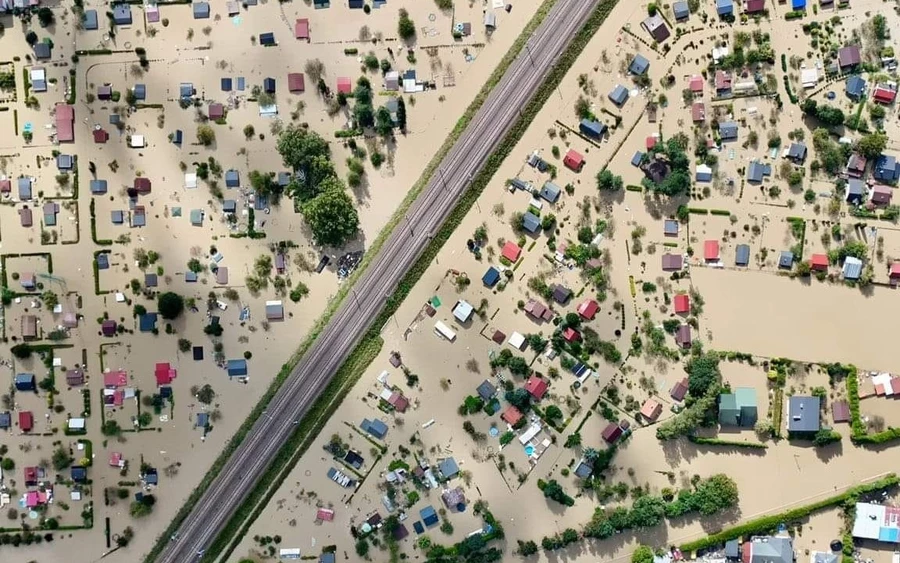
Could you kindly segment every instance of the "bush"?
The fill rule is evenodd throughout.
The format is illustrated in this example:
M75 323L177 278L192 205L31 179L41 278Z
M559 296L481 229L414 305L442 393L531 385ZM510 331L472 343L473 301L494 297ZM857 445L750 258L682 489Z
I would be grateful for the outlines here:
M173 292L165 292L160 294L158 300L158 307L160 315L165 319L170 320L175 319L184 311L184 299L179 295Z

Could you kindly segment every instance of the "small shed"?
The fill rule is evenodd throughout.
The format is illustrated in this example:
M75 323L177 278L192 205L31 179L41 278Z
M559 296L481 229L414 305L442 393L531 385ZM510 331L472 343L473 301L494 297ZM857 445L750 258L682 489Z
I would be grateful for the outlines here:
M127 26L132 24L132 19L131 6L127 2L113 6L113 20L116 26Z
M273 321L280 321L284 319L284 310L282 301L278 300L273 301L266 301L265 306L265 312L266 320Z
M274 33L270 32L266 32L268 33L263 33L259 35L259 44L263 46L272 46L276 45Z
M301 73L289 73L287 76L288 88L289 92L294 93L301 93L305 91L305 84L304 75Z
M264 92L269 93L276 93L276 81L273 77L268 77L263 80L263 88Z
M242 377L248 375L247 361L244 359L237 359L233 360L227 360L226 368L229 377Z
M192 4L193 14L194 19L208 19L210 15L210 5L206 2L196 2Z
M97 11L93 9L89 9L84 11L82 21L84 30L89 31L98 29L98 16Z
M299 40L310 40L309 27L309 20L306 18L296 19L294 28L295 32L295 38Z
M564 165L570 169L576 172L580 172L583 167L585 162L583 156L578 152L573 149L569 149L565 156L563 160Z
M240 176L237 170L232 169L225 172L225 184L227 188L236 188L240 186Z

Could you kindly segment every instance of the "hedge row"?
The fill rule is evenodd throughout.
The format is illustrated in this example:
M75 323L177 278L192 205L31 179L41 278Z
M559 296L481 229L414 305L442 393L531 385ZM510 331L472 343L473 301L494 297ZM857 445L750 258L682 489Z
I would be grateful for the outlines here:
M751 442L735 440L726 440L714 438L708 438L692 436L689 436L689 440L693 443L700 445L716 446L761 449L766 449L768 445L758 442Z
M840 505L848 501L852 501L864 494L896 486L900 481L896 474L891 473L881 479L869 484L854 487L841 494L827 498L821 501L773 515L758 518L699 540L685 543L680 546L681 551L687 553L721 545L731 539L774 531L779 524L796 521L804 518L815 512Z

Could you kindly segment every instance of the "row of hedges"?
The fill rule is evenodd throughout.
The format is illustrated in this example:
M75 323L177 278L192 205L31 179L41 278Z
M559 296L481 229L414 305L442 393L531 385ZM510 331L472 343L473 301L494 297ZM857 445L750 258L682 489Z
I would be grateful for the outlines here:
M98 239L97 232L97 226L96 209L95 200L92 198L89 205L91 235L94 243L101 246L109 246L113 244L112 239Z
M869 484L854 487L841 494L827 498L821 501L773 515L758 518L699 540L685 543L680 546L681 551L687 553L702 549L723 545L726 541L744 536L748 537L756 534L763 534L774 531L779 524L796 521L806 517L817 511L838 506L848 501L852 501L861 495L896 486L900 481L896 474L892 473L881 479Z
M713 438L709 438L693 436L689 436L689 440L694 444L712 446L735 447L757 449L766 449L768 445L758 442L751 442L735 440L728 440Z

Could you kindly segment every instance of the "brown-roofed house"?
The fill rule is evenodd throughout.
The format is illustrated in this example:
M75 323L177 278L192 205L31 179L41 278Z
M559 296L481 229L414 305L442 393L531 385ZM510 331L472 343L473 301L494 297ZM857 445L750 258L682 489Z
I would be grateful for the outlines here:
M877 184L872 187L871 198L872 203L879 205L885 205L890 203L892 198L892 188L888 185Z
M33 214L31 208L24 208L19 210L20 222L21 226L26 227L31 227L33 224Z
M663 254L661 258L662 268L665 271L680 271L683 266L683 256L674 254Z
M216 283L220 285L224 285L228 284L228 267L219 267L216 271Z
M21 331L23 339L28 340L32 340L36 339L38 334L37 329L37 317L34 315L24 315L21 319Z
M514 426L522 419L523 415L515 406L511 405L501 414L501 419L513 426Z
M835 401L832 406L833 412L833 419L834 423L844 422L848 422L850 419L850 411L848 402L842 400L840 401Z
M74 142L74 121L75 117L74 106L66 104L58 104L55 109L55 118L57 142Z
M656 42L661 43L667 39L670 35L670 32L660 13L657 13L642 20L641 27L647 31Z
M861 60L861 56L860 47L857 45L850 45L840 49L838 53L838 64L841 70L848 69L860 64Z
M622 434L622 430L619 425L611 421L602 432L601 435L604 440L608 443L611 444L615 443Z
M670 393L671 398L676 401L682 401L686 395L688 390L688 380L689 379L685 378L675 384L671 390Z
M493 334L491 340L498 344L503 344L506 338L506 336L502 331L496 330Z
M72 369L66 371L66 379L67 385L72 386L81 386L84 382L84 374L82 370L78 369Z
M705 121L706 118L705 105L703 102L694 102L692 105L692 120L696 123Z
M102 128L98 128L93 130L93 138L95 143L99 144L103 144L107 142L109 138L109 134L104 130Z
M289 73L287 77L288 85L288 89L290 93L305 92L305 84L304 75L301 73Z
M223 104L219 103L213 103L209 105L208 111L208 115L209 119L214 120L221 119L225 117L225 112Z
M690 325L684 324L679 326L677 330L675 335L675 339L676 343L683 348L687 349L691 347L692 341Z
M654 399L650 398L642 406L640 413L648 422L655 422L662 412L662 405Z
M134 189L140 194L145 194L150 193L151 189L151 182L149 178L145 177L136 177L133 184Z

